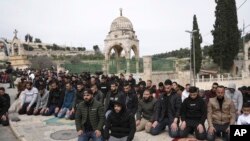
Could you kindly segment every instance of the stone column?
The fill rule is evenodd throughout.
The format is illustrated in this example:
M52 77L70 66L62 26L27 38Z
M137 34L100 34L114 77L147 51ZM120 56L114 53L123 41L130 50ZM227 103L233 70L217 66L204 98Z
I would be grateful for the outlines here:
M104 74L109 74L109 60L105 60L104 63L103 70Z
M143 61L144 73L143 80L152 80L152 57L150 56L145 56L143 57Z
M130 71L130 59L126 59L126 64L127 62L126 67L126 73L128 73L129 75Z
M120 69L120 63L119 65L120 61L119 63L119 58L120 57L116 56L116 65L117 73L119 73Z
M140 73L139 72L139 58L137 58L136 61L136 74Z

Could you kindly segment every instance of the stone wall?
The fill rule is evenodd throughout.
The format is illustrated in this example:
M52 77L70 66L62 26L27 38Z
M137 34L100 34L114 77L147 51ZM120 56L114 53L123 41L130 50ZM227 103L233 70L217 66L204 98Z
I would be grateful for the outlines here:
M213 82L217 82L220 85L226 86L227 87L229 83L235 83L237 88L239 87L246 86L250 86L250 78L231 78L231 79L220 81L215 81L217 80L205 82L198 82L197 81L196 86L202 89L211 89L212 85Z

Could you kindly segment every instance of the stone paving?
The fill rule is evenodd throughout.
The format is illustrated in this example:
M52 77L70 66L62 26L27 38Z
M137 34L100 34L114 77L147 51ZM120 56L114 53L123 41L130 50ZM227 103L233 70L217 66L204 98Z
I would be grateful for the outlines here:
M51 135L59 131L66 130L66 131L71 129L71 130L72 135L66 132L64 133L70 135L76 137L72 139L68 139L67 141L75 141L78 139L77 138L74 121L67 120L63 119L58 119L54 121L54 124L48 121L56 119L55 117L51 116L48 117L44 116L35 116L19 115L18 117L22 120L18 122L10 122L12 130L19 139L23 141L59 141L61 140L56 140L51 138ZM167 131L157 136L153 136L142 131L143 132L137 132L135 135L134 141L147 141L160 140L164 140L168 141L173 140L167 135ZM63 134L54 135L54 136L58 136L55 138L59 138L61 137L59 136ZM73 131L74 129L75 133L72 133L72 129Z
M13 133L9 126L5 127L1 125L0 126L0 141L17 141L17 139ZM3 87L5 87L6 91L10 96L11 100L11 104L14 100L14 98L17 92L17 90L15 89L8 89L6 88L10 85L6 84L2 84L1 82L0 86Z
M18 115L17 113L13 113L9 116L11 117L12 116L20 118L20 121L16 122L12 121L10 121L10 125L11 129L8 127L4 127L0 126L0 141L17 141L16 137L21 141L77 141L77 137L75 127L74 121L62 119L55 118L54 116L36 116ZM167 132L166 131L157 136L153 136L143 131L139 132L136 132L135 136L133 141L162 141L160 140L167 141L172 141L173 139L169 137ZM16 94L16 89L6 89L7 93L10 95L12 102L10 103L13 103L14 98ZM180 139L177 141L196 141L196 139L195 139L190 136L190 138ZM66 137L67 137L72 139L66 139ZM4 86L7 87L6 83Z

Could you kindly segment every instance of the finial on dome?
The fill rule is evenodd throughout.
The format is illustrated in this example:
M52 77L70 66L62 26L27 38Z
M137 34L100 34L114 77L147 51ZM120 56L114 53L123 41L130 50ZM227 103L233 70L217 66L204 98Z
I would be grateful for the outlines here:
M120 16L122 16L122 10L124 9L120 8Z

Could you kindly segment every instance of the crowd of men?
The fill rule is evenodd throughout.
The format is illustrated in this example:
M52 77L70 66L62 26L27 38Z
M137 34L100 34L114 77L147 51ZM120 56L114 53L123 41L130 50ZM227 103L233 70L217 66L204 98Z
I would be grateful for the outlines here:
M19 102L17 105L17 110L19 114L48 116L53 115L57 117L75 121L79 141L87 141L91 138L95 141L109 140L110 141L132 141L135 133L144 130L148 133L153 135L157 135L163 132L168 132L169 136L173 138L184 138L192 134L199 140L207 140L212 141L218 136L223 138L229 140L230 125L237 124L250 124L250 91L249 87L241 87L238 91L235 84L231 83L226 87L213 82L211 90L203 90L188 84L184 88L177 83L168 79L164 82L160 82L156 87L151 80L144 81L140 78L138 84L131 73L127 80L124 75L116 76L112 74L111 76L97 74L92 76L88 73L76 74L69 74L62 72L58 73L48 70L38 70L22 73L21 80L17 85L18 93L16 98ZM8 125L8 109L10 105L10 100L3 87L0 87L0 110L1 124ZM206 120L208 125L205 124Z

